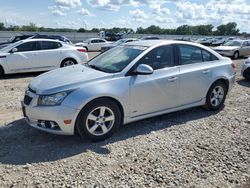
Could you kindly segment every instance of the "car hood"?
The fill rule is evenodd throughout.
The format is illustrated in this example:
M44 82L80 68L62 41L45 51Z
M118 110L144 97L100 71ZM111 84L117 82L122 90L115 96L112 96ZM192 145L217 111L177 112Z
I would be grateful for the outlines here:
M239 49L241 47L237 46L219 46L212 49L217 50L223 50L227 51Z
M0 57L2 57L2 58L7 56L8 54L8 53L1 51L1 48L0 51Z
M112 76L114 75L95 70L84 65L75 65L67 67L58 69L43 74L35 78L31 81L29 85L30 89L34 90L38 94L42 95L45 94L45 95L52 94L63 91L72 90L79 88L84 86L84 84L90 84L90 83L105 79L112 78Z
M112 47L118 46L113 43L109 43L111 44L106 44L101 47L109 47L107 48Z

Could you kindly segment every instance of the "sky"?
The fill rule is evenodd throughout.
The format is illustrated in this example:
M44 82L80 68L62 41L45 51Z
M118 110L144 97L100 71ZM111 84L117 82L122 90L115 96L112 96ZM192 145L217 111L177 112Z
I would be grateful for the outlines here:
M139 27L147 27L151 25L157 25L163 28L175 28L181 25L188 24L188 25L211 24L216 26L230 22L236 22L241 32L246 32L250 33L250 0L166 0L0 0L0 22L4 22L7 26L12 25L21 25L28 24L32 22L39 26L57 28L72 28L74 29L85 28L89 29L96 28L126 27L135 29Z

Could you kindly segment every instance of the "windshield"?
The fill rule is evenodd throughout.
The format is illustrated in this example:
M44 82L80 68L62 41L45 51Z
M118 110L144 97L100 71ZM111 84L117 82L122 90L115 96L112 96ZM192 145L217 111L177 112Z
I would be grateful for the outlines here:
M128 65L138 56L146 49L146 47L138 46L118 46L102 54L91 60L88 64L91 67L104 72L111 73L115 73L120 72Z
M229 41L225 43L224 46L241 46L242 42L240 41Z
M123 43L127 41L125 39L121 39L117 41L114 43L118 45Z
M3 52L8 52L14 47L17 45L22 43L22 41L19 41L8 45L5 47L1 49L0 50Z

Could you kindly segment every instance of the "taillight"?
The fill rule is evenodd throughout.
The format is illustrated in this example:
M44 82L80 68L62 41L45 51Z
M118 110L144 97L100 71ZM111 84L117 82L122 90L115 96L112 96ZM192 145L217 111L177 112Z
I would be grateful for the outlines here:
M86 52L86 49L82 48L83 49L76 49L80 52Z
M231 63L232 68L235 69L236 69L236 64L235 63Z

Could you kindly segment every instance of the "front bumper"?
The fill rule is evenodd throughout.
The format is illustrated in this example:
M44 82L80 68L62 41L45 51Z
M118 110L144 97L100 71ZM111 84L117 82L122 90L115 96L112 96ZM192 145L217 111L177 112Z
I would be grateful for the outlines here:
M75 123L77 116L80 111L81 110L71 108L63 105L55 106L37 106L38 95L32 94L32 93L28 95L32 98L30 104L26 105L23 100L21 103L23 112L26 122L31 126L37 129L47 132L60 135L74 135L74 131ZM44 125L44 121L46 123L56 124L56 129L52 127ZM67 124L64 123L64 120L71 120L71 123L67 122ZM41 124L42 121L42 126Z

